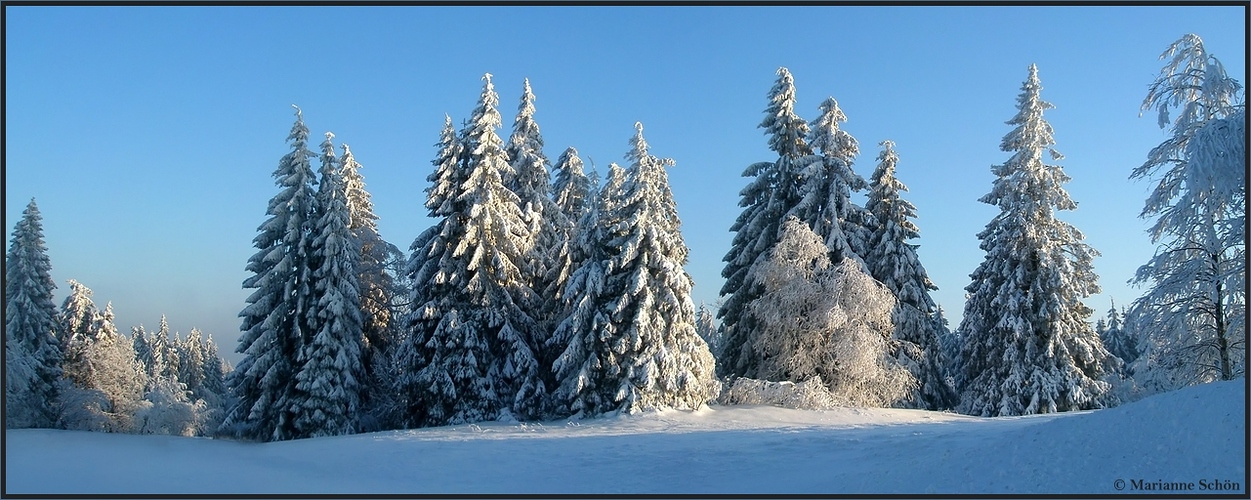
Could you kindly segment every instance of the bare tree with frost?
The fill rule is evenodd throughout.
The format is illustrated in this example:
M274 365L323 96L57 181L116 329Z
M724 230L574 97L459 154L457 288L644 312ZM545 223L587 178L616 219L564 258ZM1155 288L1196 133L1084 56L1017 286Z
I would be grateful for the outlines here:
M1170 128L1171 136L1149 152L1147 161L1132 172L1131 177L1157 183L1139 216L1155 220L1149 231L1152 241L1160 245L1152 258L1138 270L1131 282L1149 289L1129 307L1126 319L1132 330L1142 332L1142 354L1134 371L1136 380L1149 392L1165 391L1216 380L1228 380L1245 375L1246 340L1245 247L1246 117L1241 84L1226 74L1222 64L1206 51L1199 36L1189 33L1169 46L1160 58L1167 61L1143 101L1142 112L1157 108L1159 127Z

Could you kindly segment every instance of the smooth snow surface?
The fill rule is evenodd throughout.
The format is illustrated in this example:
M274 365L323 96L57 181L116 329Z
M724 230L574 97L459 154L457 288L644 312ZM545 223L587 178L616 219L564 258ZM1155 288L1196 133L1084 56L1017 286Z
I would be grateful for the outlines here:
M716 406L693 412L670 411L546 424L490 423L261 444L207 439L45 430L6 430L6 494L45 493L173 494L178 493L577 493L1114 493L1117 478L1126 481L1125 493L1135 493L1131 480L1181 482L1228 480L1240 484L1237 490L1218 493L1246 493L1244 379L1189 388L1106 410L1026 417L980 418L916 410L876 409L796 410L764 406ZM65 464L79 464L68 474Z

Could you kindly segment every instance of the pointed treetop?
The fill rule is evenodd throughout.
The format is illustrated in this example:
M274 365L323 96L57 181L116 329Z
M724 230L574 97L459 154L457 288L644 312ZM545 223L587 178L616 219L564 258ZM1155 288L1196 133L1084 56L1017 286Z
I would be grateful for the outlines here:
M646 157L648 153L649 146L643 136L643 126L641 122L635 122L636 134L630 139L632 150L626 154L626 159L637 162Z
M769 140L770 149L782 156L793 157L805 156L812 151L804 139L809 130L807 122L798 116L795 112L796 91L792 75L786 67L780 67L777 72L779 76L768 95L770 105L765 109L766 116L759 126L766 129L765 133L771 136Z

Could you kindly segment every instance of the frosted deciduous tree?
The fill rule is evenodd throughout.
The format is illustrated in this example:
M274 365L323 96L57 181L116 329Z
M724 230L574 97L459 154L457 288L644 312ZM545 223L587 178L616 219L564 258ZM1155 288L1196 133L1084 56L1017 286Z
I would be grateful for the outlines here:
M30 427L51 427L55 423L62 355L57 336L59 328L57 312L52 295L55 285L51 277L51 266L43 236L42 217L33 198L15 227L5 261L5 419L5 428Z
M235 400L223 422L223 430L230 434L257 440L289 439L295 435L294 424L287 410L287 399L295 387L296 360L309 332L309 311L313 309L309 254L312 242L312 227L316 193L310 159L314 155L308 148L308 130L297 107L297 119L287 139L292 144L292 151L283 157L273 175L280 192L270 200L267 211L269 217L258 229L259 233L253 241L258 251L250 258L246 270L253 274L243 282L244 288L254 289L240 315L243 319L237 352L243 354L243 359L229 377L228 384Z
M752 270L751 278L762 286L764 294L750 306L750 313L760 327L760 333L752 345L759 369L759 378L771 381L804 382L818 377L835 398L847 404L862 406L886 406L908 395L915 387L915 381L907 370L890 357L891 313L895 301L890 291L867 275L858 263L848 258L832 266L825 243L803 222L791 215L785 221L777 244L770 250L769 257Z
M1051 148L1054 144L1052 127L1043 119L1043 111L1054 107L1040 98L1041 86L1036 67L1032 64L1017 101L1017 114L1006 123L1015 127L1001 141L1001 150L1012 154L1008 161L991 169L996 177L991 192L979 199L1001 210L978 236L986 257L973 273L961 328L963 339L960 380L964 381L960 412L973 415L1007 416L1097 408L1112 403L1108 382L1102 380L1112 359L1087 321L1092 311L1080 301L1100 290L1091 263L1097 252L1084 243L1081 231L1056 217L1056 210L1075 210L1077 205L1062 187L1070 179L1060 166L1044 164L1044 150L1050 150L1051 159L1063 158Z
M141 407L146 380L142 365L136 360L132 343L116 331L112 307L109 303L103 312L99 311L90 299L91 290L71 279L71 294L62 310L63 317L69 318L79 311L86 311L89 318L77 317L80 328L76 335L70 338L66 350L65 375L60 388L62 399L58 425L66 429L114 432L132 432L136 429L135 416Z
M801 182L803 168L812 151L805 138L809 131L808 124L794 112L796 94L794 81L790 71L783 67L778 70L778 78L768 94L769 104L765 110L765 118L760 125L769 137L769 148L779 156L775 161L751 164L742 175L753 179L740 193L739 206L744 208L730 229L735 233L730 250L722 260L727 263L721 274L726 280L720 292L725 299L718 313L725 331L725 342L717 368L720 375L756 376L750 344L758 328L744 317L747 306L764 292L746 276L751 267L765 255L776 241L783 217L799 205L804 195Z
M1160 128L1169 128L1171 136L1149 152L1147 161L1132 172L1132 179L1146 179L1156 184L1139 216L1155 220L1148 232L1158 247L1154 256L1138 269L1131 283L1147 287L1147 292L1128 307L1127 322L1143 333L1142 352L1134 377L1151 393L1217 380L1228 380L1245 375L1246 324L1245 273L1246 157L1246 117L1241 84L1227 75L1221 63L1204 48L1201 38L1189 33L1169 46L1160 58L1167 61L1143 101L1142 112L1157 108Z
M893 141L882 141L878 167L872 175L866 209L876 220L865 257L869 273L891 291L897 300L892 316L894 327L893 338L900 343L896 356L918 381L917 391L906 404L910 406L935 410L955 407L959 397L954 388L947 383L947 361L940 344L936 307L929 291L938 289L929 278L916 253L916 247L907 241L919 237L919 229L912 220L917 216L915 206L900 197L900 192L909 190L895 175L898 160Z

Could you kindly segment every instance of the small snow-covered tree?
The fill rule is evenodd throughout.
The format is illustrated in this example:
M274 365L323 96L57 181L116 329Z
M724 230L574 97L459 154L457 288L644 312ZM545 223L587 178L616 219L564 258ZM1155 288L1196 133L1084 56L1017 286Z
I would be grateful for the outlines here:
M134 432L142 434L154 434L188 436L197 436L205 433L209 410L204 400L192 400L185 389L185 385L174 380L160 378L150 384L135 414L134 421Z
M899 160L892 141L882 141L878 167L872 176L866 209L876 220L865 257L870 274L889 289L897 299L892 315L894 330L893 338L900 343L895 357L918 379L917 390L904 405L935 410L953 408L958 402L959 397L954 388L947 383L947 361L940 344L935 304L929 292L938 289L929 278L916 253L916 247L907 241L919 236L919 228L910 220L917 216L915 206L900 197L900 192L909 190L894 174Z
M290 400L295 433L293 437L318 437L356 433L359 419L361 384L364 373L361 350L363 338L362 314L356 265L360 260L359 241L352 232L346 185L336 161L329 157L323 162L317 199L318 217L313 226L314 237L310 253L313 270L315 308L311 310L314 315L310 320L312 339L303 346L299 356L295 390ZM329 143L333 135L327 132L326 150L333 150Z
M1054 107L1040 98L1041 86L1036 67L1032 64L1017 101L1017 114L1006 123L1016 126L1002 139L1001 150L1013 154L1005 163L992 168L996 177L991 192L979 200L1001 210L978 236L986 257L972 274L961 329L964 340L960 358L963 391L960 412L972 415L1005 416L1099 408L1115 402L1103 377L1115 362L1087 321L1092 311L1081 300L1100 290L1091 262L1098 253L1084 242L1082 232L1056 217L1057 210L1075 210L1077 205L1062 187L1070 179L1060 166L1044 164L1043 152L1049 149L1052 160L1063 158L1055 151L1052 127L1043 119L1043 111Z
M63 356L62 365L64 377L78 385L86 384L91 375L92 368L90 362L84 358L87 348L97 335L94 329L96 320L100 313L91 298L93 292L83 284L72 279L68 281L70 292L62 303L57 319L60 325L57 331L63 336L59 341Z
M1099 333L1101 340L1110 353L1122 360L1124 369L1128 371L1139 356L1137 341L1124 326L1122 315L1116 308L1114 301L1105 318L1100 318L1095 330L1099 330L1098 324L1104 327Z
M171 335L166 317L162 315L157 332L152 337L149 343L152 359L151 365L147 367L152 378L157 379L163 379L181 382L179 370L181 363L177 339Z
M915 381L907 370L890 357L891 313L895 301L890 291L863 272L859 264L847 257L835 267L821 238L803 222L791 215L784 223L781 236L766 259L752 270L751 276L766 292L750 306L750 313L761 327L760 334L751 345L759 367L759 377L764 380L802 382L818 377L836 398L857 406L886 406L907 395L915 388Z
M176 342L176 349L178 353L178 368L177 379L184 384L191 400L203 399L203 395L205 352L202 333L194 327L185 339L179 338Z
M1227 75L1220 61L1206 51L1199 36L1189 33L1169 46L1160 58L1167 61L1142 104L1142 112L1157 108L1160 128L1171 127L1171 136L1149 152L1147 161L1132 172L1131 178L1157 182L1140 215L1155 221L1149 231L1152 241L1160 245L1153 257L1137 271L1131 282L1149 288L1145 294L1130 305L1126 321L1142 333L1142 354L1133 373L1149 392L1164 391L1216 380L1228 380L1245 375L1246 329L1245 269L1247 259L1245 241L1247 132L1243 86ZM1178 115L1170 121L1171 109Z
M809 131L808 124L794 112L796 95L794 80L788 68L778 68L778 78L768 94L769 104L764 111L766 116L759 126L765 129L770 149L779 156L775 161L751 164L742 175L753 179L740 193L739 205L743 209L730 230L735 233L730 250L722 260L727 263L721 274L726 280L719 293L725 298L718 314L725 332L725 341L717 367L719 375L756 376L749 345L759 329L744 317L747 306L764 292L748 278L748 271L766 255L775 242L784 216L792 211L803 200L802 171L813 151L805 139Z
M5 262L5 428L50 427L55 423L62 355L57 333L60 327L52 295L55 285L51 277L51 266L43 236L42 217L33 198L15 226Z
M227 408L231 407L232 397L227 388L226 383L227 374L230 370L227 362L220 357L218 346L210 334L204 339L205 347L205 356L202 368L204 379L202 386L203 392L200 396L206 403L208 412L206 417L205 434L211 433L220 426L221 421Z
M706 304L701 303L699 307L696 311L695 319L696 333L708 344L710 352L714 353L714 358L718 355L722 338L722 331L716 326L715 319L715 315L707 308Z
M579 156L576 148L569 147L561 155L554 166L555 174L553 181L553 200L564 215L568 225L566 230L570 230L588 212L595 201L592 196L592 179L587 176L584 170L584 163Z
M237 351L244 357L227 381L234 401L222 424L226 433L257 440L287 440L295 434L293 423L286 411L286 400L295 387L296 360L309 332L309 311L313 309L309 252L312 241L312 217L314 213L316 193L310 159L314 154L307 147L309 132L297 107L297 118L287 139L292 144L292 151L283 157L273 175L280 190L269 202L267 213L269 217L258 229L259 233L253 241L258 251L248 260L247 271L253 274L243 282L244 288L256 290L247 298L247 305L240 314L243 320Z

